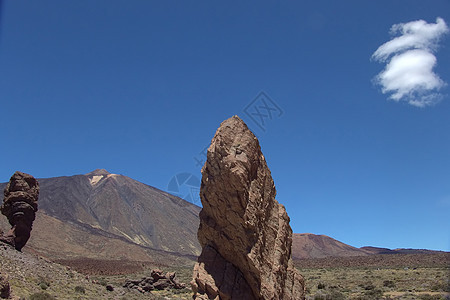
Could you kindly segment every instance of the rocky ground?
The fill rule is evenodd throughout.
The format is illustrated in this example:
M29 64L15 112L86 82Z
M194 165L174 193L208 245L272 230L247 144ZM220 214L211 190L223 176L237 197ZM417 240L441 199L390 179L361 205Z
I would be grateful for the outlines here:
M139 273L129 274L101 276L82 274L69 267L54 263L46 259L33 254L19 252L6 244L0 243L0 273L8 276L8 280L11 288L11 298L16 300L23 299L116 299L124 300L127 299L190 299L192 292L188 289L156 291L143 293L135 289L124 288L123 286L127 279L138 280L145 276L146 271L150 275L149 266L144 266ZM123 272L126 268L120 267L121 263L117 263L116 267ZM193 272L191 266L189 272Z
M450 299L448 279L449 268L396 268L352 267L341 267L339 268L324 268L302 269L302 274L306 277L307 295L306 300L333 299L333 300L356 299L364 299L407 300L411 299L434 300L445 300Z
M176 271L178 280L182 283L188 284L191 279L194 262L182 264L167 264L154 265L150 263L113 260L113 261L85 259L78 259L62 261L66 266L29 253L21 253L6 245L0 243L0 273L8 275L12 293L12 299L40 299L32 297L46 293L51 296L44 299L192 299L192 292L189 287L179 290L154 291L143 294L136 289L122 288L126 280L139 280L150 275L153 268L159 268L166 272ZM330 258L296 261L296 265L305 278L307 290L307 300L331 299L335 300L344 299L419 299L428 300L449 299L450 252L441 254L405 255L389 255L341 258ZM107 286L113 287L114 291L108 291Z
M346 299L385 299L408 300L412 299L433 300L445 300L450 299L450 253L440 253L406 254L381 255L350 257L332 257L316 259L308 259L296 260L296 265L300 270L306 281L308 300L331 299L335 300Z
M297 268L304 269L331 268L355 268L362 267L385 268L415 268L422 267L431 268L429 267L441 268L450 267L450 252L435 252L437 253L421 254L390 254L366 256L338 257L314 258L294 260Z

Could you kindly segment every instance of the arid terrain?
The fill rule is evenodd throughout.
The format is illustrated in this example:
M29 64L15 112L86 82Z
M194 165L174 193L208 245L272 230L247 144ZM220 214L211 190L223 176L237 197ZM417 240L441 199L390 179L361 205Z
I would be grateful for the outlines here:
M59 299L191 299L192 293L188 284L191 279L194 260L188 260L171 264L154 264L147 262L116 260L100 260L86 259L66 260L56 263L31 253L20 253L8 246L1 244L0 249L0 262L1 270L9 274L9 280L15 299L29 299L33 295L45 293ZM408 254L365 256L338 258L340 257L295 260L296 266L304 276L306 283L307 299L449 299L449 274L450 253L439 253L437 254ZM145 294L122 287L127 279L138 279L148 275L154 267L166 271L177 272L177 278L182 282L187 284L187 288L180 290L154 291ZM115 290L111 292L106 290L106 285L111 285Z
M192 291L189 283L192 279L193 268L200 248L196 241L196 232L200 208L185 201L121 175L113 175L103 170L97 170L86 175L41 179L41 195L37 214L30 240L21 253L4 244L0 243L0 273L8 275L13 299L192 299ZM292 254L295 266L306 279L306 299L449 299L450 253L426 250L404 249L390 249L371 247L356 248L327 236L306 233L293 235ZM123 287L127 280L137 280L149 276L154 269L176 273L177 280L187 286L182 289L155 290L143 293L134 288ZM157 220L149 220L152 229L147 228L142 211L158 211ZM107 216L99 217L95 207L106 202L110 205ZM6 231L10 226L4 216L0 216L0 228ZM146 205L144 199L151 199ZM129 227L128 222L137 225ZM184 243L177 243L182 238Z
M88 259L84 261L80 260L68 264L75 267L67 266L53 262L38 255L27 253L21 253L0 242L0 272L8 275L12 293L11 298L16 300L25 299L101 299L190 299L190 289L153 291L142 293L135 289L130 289L122 287L127 280L139 279L144 276L149 276L152 269L159 268L164 271L179 270L180 282L186 282L191 275L193 263L167 266L153 265L144 263L121 261L93 261ZM112 287L112 291L107 290L107 286Z
M315 258L296 260L296 267L300 269L306 280L309 299L448 299L450 295L450 253L437 253L401 254L385 254L366 256L338 257Z

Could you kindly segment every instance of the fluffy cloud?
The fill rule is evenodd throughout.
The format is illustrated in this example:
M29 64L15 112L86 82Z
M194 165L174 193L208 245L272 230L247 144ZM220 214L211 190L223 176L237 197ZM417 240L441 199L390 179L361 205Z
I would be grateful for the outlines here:
M442 18L437 18L436 23L429 24L422 20L393 25L391 29L391 35L401 34L382 45L372 54L372 59L381 62L386 62L386 68L375 77L375 82L381 86L382 92L390 94L389 98L395 101L406 101L412 105L422 107L433 104L439 101L442 96L437 92L446 84L432 71L438 61L433 53L436 51L439 40L443 35L449 32L449 29Z

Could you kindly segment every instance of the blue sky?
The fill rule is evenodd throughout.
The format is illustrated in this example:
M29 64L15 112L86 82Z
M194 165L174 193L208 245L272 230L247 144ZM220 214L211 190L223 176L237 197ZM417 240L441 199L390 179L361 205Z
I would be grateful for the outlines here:
M450 2L445 0L349 1L127 1L38 1L4 0L1 13L0 48L0 100L1 114L0 181L5 182L18 169L40 178L87 173L98 168L125 175L164 190L175 175L186 172L200 179L200 166L195 163L222 121L237 113L258 136L277 188L277 199L286 206L294 232L325 234L357 247L369 245L393 248L399 247L450 250L450 101L448 84L450 80L450 35L441 31L437 39L426 25L438 24L437 17L450 25ZM262 105L261 92L268 96L267 104L280 109L269 118L259 119L250 114ZM408 33L420 40L397 40L378 52L379 47L408 31L407 26L399 25L391 32L394 24L418 25ZM423 20L421 24L408 22Z

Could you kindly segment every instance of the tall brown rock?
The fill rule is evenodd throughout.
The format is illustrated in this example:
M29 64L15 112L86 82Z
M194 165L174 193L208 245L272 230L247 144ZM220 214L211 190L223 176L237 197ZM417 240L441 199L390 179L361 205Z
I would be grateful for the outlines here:
M39 185L36 179L31 175L17 171L12 176L4 191L4 197L3 204L0 208L1 211L7 218L12 227L10 231L6 235L0 236L0 240L14 246L16 250L20 251L28 241L37 209L37 204L39 193Z
M276 192L274 183L257 139L240 118L235 116L223 122L213 138L207 154L207 160L202 170L202 181L200 194L203 208L200 214L200 224L197 236L203 249L194 270L192 285L195 299L304 299L304 279L293 266L291 255L292 233L289 223L289 218L284 207L275 200Z

